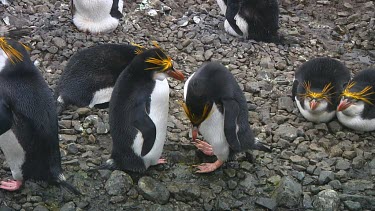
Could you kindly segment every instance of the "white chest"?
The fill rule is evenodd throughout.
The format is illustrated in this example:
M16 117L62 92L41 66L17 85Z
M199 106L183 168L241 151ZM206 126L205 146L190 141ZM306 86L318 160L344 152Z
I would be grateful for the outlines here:
M0 71L1 73L4 68L8 59L8 58L3 50L0 49Z
M105 103L109 102L113 91L113 87L106 87L108 88L101 89L95 92L89 106L90 107L92 108L94 105L99 104Z
M360 116L359 115L353 116L349 116L344 114L344 113L340 111L338 112L337 113L337 117L340 122L341 123L347 127L350 128L354 130L363 131L374 131L375 129L375 119L364 119Z
M23 178L22 169L21 169L23 164L25 160L25 152L22 147L19 143L15 135L12 130L8 130L7 132L3 133L0 137L0 147L4 154L7 162L11 170L13 178L16 180L22 180Z
M226 161L228 159L229 153L229 145L225 136L224 129L224 117L219 111L217 108L216 104L214 103L212 107L211 113L209 117L203 122L201 124L199 128L200 133L201 133L206 141L212 146L214 154L222 161Z
M327 122L331 120L335 115L335 110L330 112L325 111L321 112L314 112L314 113L302 107L300 101L295 96L297 106L301 114L308 120L312 122L318 123Z
M217 2L220 8L221 12L221 14L225 15L227 7L225 3L224 4L224 0L217 0Z

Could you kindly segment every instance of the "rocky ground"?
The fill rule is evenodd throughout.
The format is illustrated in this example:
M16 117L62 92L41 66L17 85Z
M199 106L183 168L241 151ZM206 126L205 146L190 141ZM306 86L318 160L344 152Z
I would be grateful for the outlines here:
M53 89L67 61L77 50L102 43L121 43L134 42L149 46L152 40L156 40L174 59L176 67L184 71L187 77L205 61L217 60L227 65L240 84L248 101L251 126L258 138L272 146L272 154L255 151L238 154L235 161L229 162L214 173L203 175L194 173L192 165L214 160L200 154L190 142L188 121L177 101L182 99L183 84L170 79L171 93L168 135L163 156L168 159L168 164L152 167L143 175L107 170L94 171L90 170L104 162L109 156L111 145L108 121L108 109L70 108L59 117L62 159L66 177L84 194L78 197L61 188L28 181L21 191L13 193L0 191L0 210L91 210L291 210L375 210L375 133L363 133L346 129L335 120L327 124L314 124L306 121L299 113L290 96L294 70L309 59L319 56L330 56L344 62L354 74L362 69L375 65L375 11L374 1L364 0L327 0L323 1L307 0L281 0L280 31L286 38L286 44L277 45L236 38L225 33L223 29L224 17L219 14L219 7L214 0L167 0L154 4L144 0L125 0L125 16L116 30L111 34L93 35L79 32L72 23L69 8L69 1L45 0L14 0L9 7L0 5L0 18L17 27L33 27L32 33L22 41L32 48L31 56ZM10 178L11 174L2 154L0 154L0 178Z

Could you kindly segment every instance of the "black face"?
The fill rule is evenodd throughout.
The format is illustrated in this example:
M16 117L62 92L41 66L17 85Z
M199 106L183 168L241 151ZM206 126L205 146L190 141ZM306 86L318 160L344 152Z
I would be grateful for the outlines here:
M199 127L199 126L202 122L206 120L209 115L213 105L213 102L212 102L207 99L202 98L198 98L192 99L193 98L188 98L186 104L183 104L183 107L186 114L194 127Z

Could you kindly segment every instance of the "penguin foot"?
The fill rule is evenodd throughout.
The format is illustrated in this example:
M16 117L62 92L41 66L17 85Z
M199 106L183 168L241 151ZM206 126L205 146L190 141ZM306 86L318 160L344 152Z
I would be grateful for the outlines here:
M214 155L214 153L211 145L206 142L202 141L198 139L196 139L196 141L194 143L195 146L206 155L210 156Z
M224 162L219 160L215 161L217 162L211 163L203 163L197 166L196 166L199 170L195 172L198 173L209 173L214 171L219 168L219 167L223 165Z
M19 189L22 185L22 181L18 180L9 180L7 181L1 181L0 184L0 189L2 189L10 191L15 191Z
M167 160L165 159L159 159L157 163L158 164L163 164L167 163Z

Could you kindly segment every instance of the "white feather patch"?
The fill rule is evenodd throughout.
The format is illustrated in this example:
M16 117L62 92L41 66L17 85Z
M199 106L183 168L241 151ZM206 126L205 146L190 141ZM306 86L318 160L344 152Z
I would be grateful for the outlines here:
M225 15L227 8L226 4L225 4L224 0L217 0L217 2L220 8L221 12L221 14Z
M237 14L234 18L236 22L236 24L242 32L244 37L247 38L248 36L248 24L245 19L244 19L240 16Z
M374 131L375 129L375 119L363 119L362 117L358 116L351 117L344 114L340 111L341 112L337 112L337 117L340 122L341 123L347 127L353 129L353 130L364 131Z
M8 58L3 50L0 49L0 71L1 73L4 68L8 59Z
M186 102L186 98L188 87L189 87L189 83L192 77L193 77L195 73L194 73L191 75L190 76L187 80L184 85L184 99Z
M0 147L4 154L7 162L10 168L12 173L13 179L18 180L23 180L22 166L25 161L25 152L12 130L8 130L7 132L3 133L0 137Z
M224 24L224 28L226 32L233 36L239 36L235 31L231 26L227 20L225 20Z
M89 107L92 108L94 105L99 104L105 103L109 102L113 91L113 87L106 87L108 88L101 89L95 92L93 97L90 103Z
M335 110L334 110L330 112L324 111L318 112L314 112L314 113L306 109L302 108L301 104L297 97L295 97L296 103L299 110L304 117L305 118L310 121L317 123L327 122L331 120L335 115ZM305 104L305 108L310 106L304 102Z

